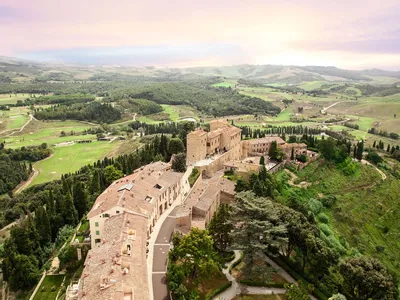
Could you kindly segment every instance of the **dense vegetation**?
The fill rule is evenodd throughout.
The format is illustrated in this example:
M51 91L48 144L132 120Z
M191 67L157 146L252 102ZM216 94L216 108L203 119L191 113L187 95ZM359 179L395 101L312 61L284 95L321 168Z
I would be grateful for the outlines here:
M101 123L111 123L121 119L121 112L109 104L103 104L96 102L91 102L91 103L67 105L61 105L53 106L49 108L39 109L35 109L34 115L36 119L43 120L74 120L87 121Z
M278 114L281 110L269 102L256 98L242 95L233 90L224 88L214 88L194 85L183 83L159 83L146 87L140 88L131 92L128 96L132 98L144 98L162 104L187 104L192 106L204 113L214 116L221 116L243 114L252 114L256 113L271 114Z
M48 157L52 152L45 143L38 147L24 147L17 149L6 149L4 143L0 143L0 195L8 193L12 194L12 190L21 182L27 180L32 171L32 167L31 163Z

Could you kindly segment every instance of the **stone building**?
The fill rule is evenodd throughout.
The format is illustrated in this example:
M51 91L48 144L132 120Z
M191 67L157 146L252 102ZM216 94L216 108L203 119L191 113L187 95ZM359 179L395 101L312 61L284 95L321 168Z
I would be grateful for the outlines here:
M87 217L90 223L91 243L91 247L94 248L102 243L104 228L104 224L107 219L126 212L147 218L147 236L151 236L150 235L156 222L160 216L174 201L182 199L182 195L189 190L189 186L186 180L183 180L183 174L171 170L171 164L160 162L156 162L135 170L133 174L117 180L112 183L96 200L92 208Z

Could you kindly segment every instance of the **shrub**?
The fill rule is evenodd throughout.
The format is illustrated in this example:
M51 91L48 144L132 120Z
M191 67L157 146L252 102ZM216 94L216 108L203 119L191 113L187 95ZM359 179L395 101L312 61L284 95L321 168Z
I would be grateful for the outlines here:
M378 164L382 162L384 160L374 151L370 151L366 157L366 161L367 160L375 164Z
M321 201L323 205L324 206L328 208L330 208L334 206L336 204L337 200L336 196L332 195L329 195L329 196L322 198Z
M193 169L188 179L190 186L191 187L192 187L198 178L200 174L199 170L197 168L193 168Z
M320 201L317 200L313 198L311 198L308 202L308 208L314 215L318 215L321 211L323 207L323 206Z
M328 226L330 225L324 224L320 224L319 227L320 229L327 237L331 235L332 233L332 231L330 227Z
M376 247L376 251L380 253L384 252L385 248L384 246L378 245Z
M318 216L318 220L323 223L327 224L329 223L329 219L327 215L323 213L320 213Z
M261 282L249 280L247 280L243 279L245 280L240 280L240 283L249 286L265 287L276 288L282 288L284 287L284 283L268 282Z
M214 298L217 295L221 293L227 289L232 286L232 282L231 281L213 290L206 295L205 300L210 300Z

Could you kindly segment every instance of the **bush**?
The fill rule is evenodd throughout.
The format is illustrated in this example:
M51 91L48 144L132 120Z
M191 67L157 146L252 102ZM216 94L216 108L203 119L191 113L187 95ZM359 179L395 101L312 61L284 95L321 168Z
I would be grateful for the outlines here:
M237 266L243 261L244 256L243 252L240 257L236 262L231 265L229 269L229 273L231 273L232 269L233 269Z
M232 282L231 281L213 290L206 295L205 300L209 300L213 299L213 298L227 289L232 286Z
M330 225L324 224L320 224L319 227L322 232L328 237L331 235L332 235L332 231L330 227L328 226Z
M378 164L382 162L384 160L374 151L370 151L366 157L366 161L367 160L375 164Z
M265 287L276 288L282 288L284 287L284 283L266 282L261 282L249 280L240 280L240 283L249 286Z
M323 205L324 206L328 208L331 208L336 204L337 200L336 196L332 195L329 195L329 196L322 198L321 201Z
M317 200L313 198L311 198L308 202L307 208L315 215L318 215L321 211L323 207L323 206L320 201Z
M198 178L200 174L200 172L197 168L193 168L193 169L188 179L190 186L191 187L192 187Z
M329 219L327 215L323 213L320 213L317 218L318 218L319 221L325 224L328 224L329 223Z

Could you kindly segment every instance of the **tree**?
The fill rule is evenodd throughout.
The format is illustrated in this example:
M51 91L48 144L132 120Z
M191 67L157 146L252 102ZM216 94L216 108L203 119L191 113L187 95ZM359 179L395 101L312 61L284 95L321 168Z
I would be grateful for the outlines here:
M290 159L293 161L295 159L294 152L294 147L292 147L291 151L291 155Z
M43 246L51 242L51 230L50 221L46 210L41 206L36 209L35 214L35 220L36 226L38 233L40 245Z
M87 208L87 196L85 191L84 186L80 181L76 181L74 185L73 192L73 199L75 207L78 213L78 219L80 220L86 212Z
M231 221L233 225L232 235L233 243L235 248L243 251L245 255L247 265L251 266L256 253L260 251L265 251L269 250L275 252L282 244L287 242L286 233L286 224L278 222L279 219L277 205L267 198L258 197L252 192L247 191L236 194L235 201L232 206L232 214Z
M172 162L172 169L177 172L185 172L186 170L186 154L184 153L179 153L175 155L174 156Z
M230 207L227 205L221 204L208 225L208 229L210 234L213 239L215 247L222 252L226 251L229 246L231 245L232 239L230 235L233 228L233 224L229 221L230 219Z
M173 138L169 141L168 148L168 152L170 155L175 154L177 154L185 151L185 147L181 139L179 138Z
M270 158L270 159L278 161L282 161L283 157L282 153L281 152L278 148L277 143L276 141L272 141L271 145L270 146L268 151L268 155Z
M375 164L377 164L383 161L382 157L377 153L376 152L371 150L366 157L366 161L367 160Z
M236 183L235 188L235 192L238 193L244 191L248 189L248 185L247 185L246 181L240 178L239 178Z
M261 165L265 165L265 160L264 156L261 156L259 163Z
M338 294L332 295L332 297L328 299L331 300L347 300L345 296L339 293Z
M331 138L329 138L323 141L320 141L319 145L319 149L321 154L325 159L329 161L334 160L334 159L336 155L336 148L335 141Z
M306 284L302 282L299 284L294 283L292 284L285 284L284 286L286 290L285 294L288 300L308 300L310 299L309 294L313 291L314 287L311 285L306 286Z
M119 170L112 165L110 165L106 167L104 171L104 176L107 183L107 185L109 185L114 181L118 179L123 177L123 174L121 170Z
M364 146L364 142L362 141L358 143L357 146L356 158L361 161L363 157Z
M376 140L374 140L373 144L373 148L376 148Z
M78 224L78 214L74 205L73 202L71 195L67 193L64 199L63 216L66 223L67 224L74 226Z
M178 247L173 249L177 256L179 262L185 275L190 277L193 280L198 280L211 277L219 268L218 256L213 246L214 243L207 230L201 230L197 228L192 228L188 235L185 236L180 242Z
M345 294L349 299L360 300L377 299L396 300L398 296L398 292L397 288L398 282L396 277L381 263L377 259L369 257L358 257L354 258L351 258L347 260L340 265L340 272L343 277L343 290Z

